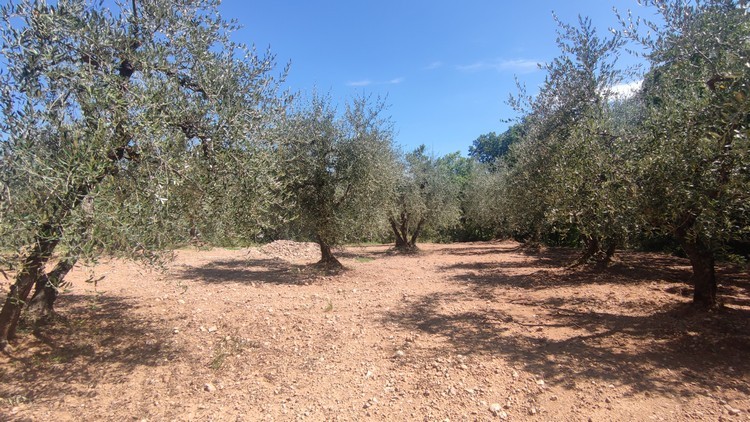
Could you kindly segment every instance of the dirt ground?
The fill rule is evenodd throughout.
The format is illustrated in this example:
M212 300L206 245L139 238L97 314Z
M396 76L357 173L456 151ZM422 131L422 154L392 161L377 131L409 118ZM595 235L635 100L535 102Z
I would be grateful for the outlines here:
M164 274L129 262L104 262L94 268L77 268L68 276L74 283L58 301L59 320L41 328L23 327L14 350L0 356L0 420L77 421L404 420L466 421L481 420L616 421L750 420L750 275L722 268L720 294L726 306L716 313L697 313L690 308L689 267L686 260L657 254L623 253L618 263L606 271L563 269L576 251L553 249L530 252L509 241L444 245L424 244L420 254L405 256L388 254L388 246L351 247L338 253L349 270L338 276L317 275L306 266L317 259L316 245L279 242L257 249L180 250ZM105 276L95 284L85 281Z

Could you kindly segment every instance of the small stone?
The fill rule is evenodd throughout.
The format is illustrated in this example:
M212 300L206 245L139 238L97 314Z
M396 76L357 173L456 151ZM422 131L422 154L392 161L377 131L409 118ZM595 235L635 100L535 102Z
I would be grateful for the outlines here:
M605 399L605 403L609 403L608 404L612 403L612 400L608 397L606 398Z
M551 402L552 401L557 401L558 399L559 398L555 395L553 395L549 398Z
M535 407L531 407L529 410L529 415L533 415L532 416L537 414L537 409Z
M184 300L180 299L177 301L179 304L185 304L186 302Z
M178 328L174 328L173 330L173 334L177 334L179 333L179 329Z
M216 332L219 329L215 326L210 326L212 327L209 327L207 331L210 333Z
M537 379L536 384L540 386L545 386L545 381L543 380L538 380Z
M469 367L465 364L462 364L458 367L463 370L467 370L468 368Z
M204 391L211 393L216 391L216 387L212 384L210 383L206 383L204 386Z
M395 358L399 358L404 356L405 354L405 352L401 350L397 350L394 355Z
M500 412L502 412L502 406L498 403L492 403L489 407L490 412L494 415L497 416L499 416Z
M512 373L512 378L514 379L518 379L519 377L519 373L515 370L513 370Z
M740 415L742 413L740 409L737 409L732 407L728 404L726 405L725 406L725 410L726 409L729 415L734 416Z

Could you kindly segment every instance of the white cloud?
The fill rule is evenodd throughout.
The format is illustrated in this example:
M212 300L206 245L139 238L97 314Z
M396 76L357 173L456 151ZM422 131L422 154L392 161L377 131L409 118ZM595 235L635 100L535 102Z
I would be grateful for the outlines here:
M456 69L467 72L475 72L489 70L493 70L499 72L509 71L517 73L530 73L538 70L540 62L536 60L526 59L519 59L505 60L498 59L490 61L480 61L467 65L458 65Z
M358 87L368 86L372 84L373 83L372 81L368 79L369 80L351 81L346 83L347 86Z
M424 69L425 70L434 70L439 68L443 66L443 62L439 61L434 61L426 66Z
M347 82L346 85L352 87L364 87L372 85L388 85L399 84L405 81L405 77L400 77L392 79L385 81L375 81L368 79Z
M610 89L614 97L622 99L629 98L636 94L641 87L643 81L640 80L630 82L618 84L611 87Z

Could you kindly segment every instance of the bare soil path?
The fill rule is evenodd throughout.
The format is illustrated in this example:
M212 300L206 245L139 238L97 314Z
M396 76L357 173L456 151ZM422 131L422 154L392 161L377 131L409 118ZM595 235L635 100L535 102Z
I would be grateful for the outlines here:
M554 249L527 254L511 241L422 246L420 255L389 255L387 246L350 247L339 254L349 270L335 277L316 275L303 265L316 261L316 245L279 242L257 249L179 250L166 273L151 271L133 263L104 262L92 269L77 268L71 273L72 287L59 300L60 320L35 331L25 328L15 349L0 357L0 420L36 421L293 420L454 420L625 421L750 420L750 276L745 272L720 271L725 308L715 313L696 313L689 308L689 266L685 260L656 254L625 253L614 267L603 272L562 269L574 252ZM95 285L84 280L106 276Z

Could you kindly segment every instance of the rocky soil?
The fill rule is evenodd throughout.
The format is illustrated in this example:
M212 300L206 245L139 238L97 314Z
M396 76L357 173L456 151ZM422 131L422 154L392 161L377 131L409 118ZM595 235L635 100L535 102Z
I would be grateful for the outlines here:
M26 421L301 420L452 420L625 421L750 420L750 277L747 272L722 269L720 292L726 306L714 313L695 312L689 305L689 266L685 260L656 254L624 253L613 267L605 271L564 269L576 251L562 250L525 251L512 241L422 246L421 254L402 256L389 253L387 246L350 247L338 252L348 270L337 276L318 273L308 266L319 258L316 244L277 242L256 249L179 250L165 272L154 271L135 263L108 261L91 268L76 268L70 275L72 285L59 300L57 321L42 327L23 326L14 349L0 356L0 420Z

